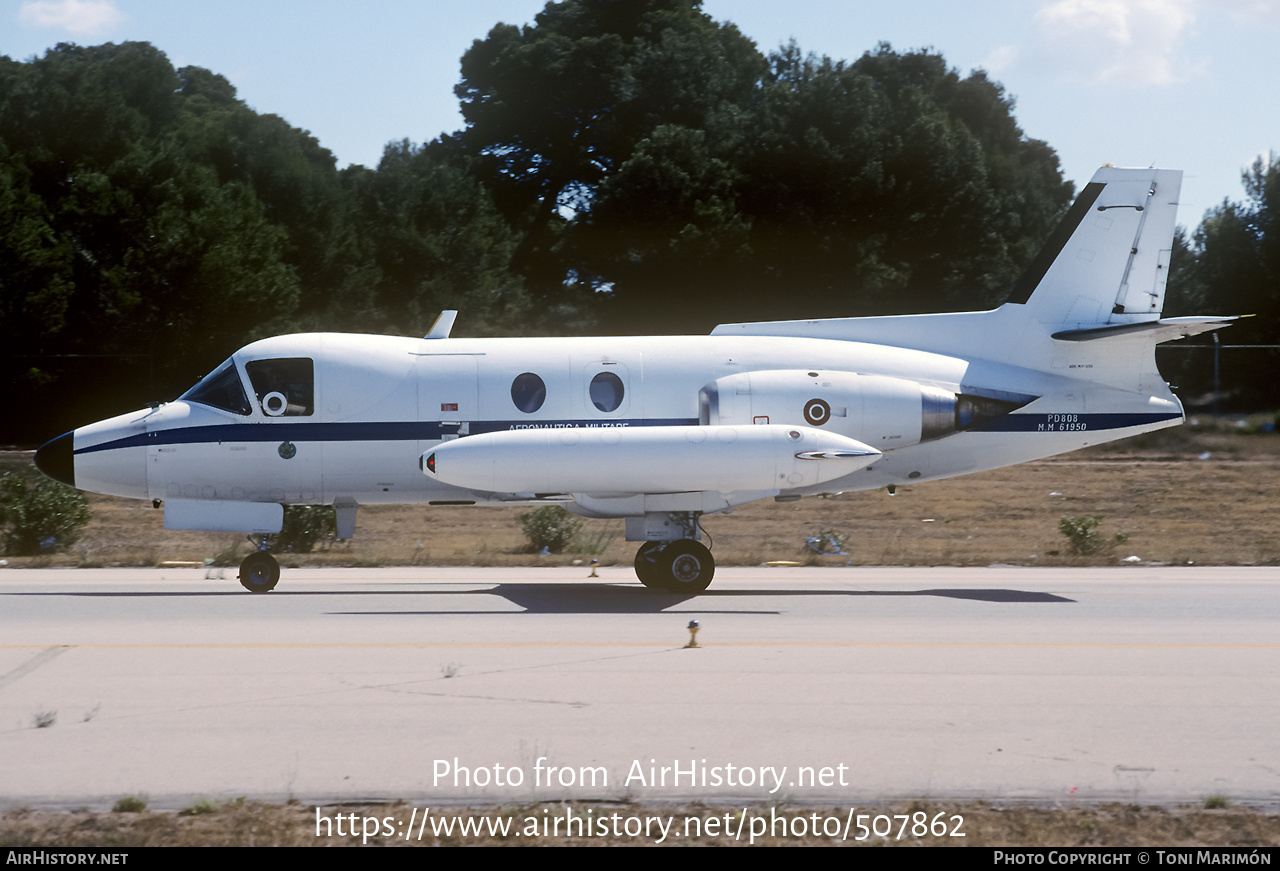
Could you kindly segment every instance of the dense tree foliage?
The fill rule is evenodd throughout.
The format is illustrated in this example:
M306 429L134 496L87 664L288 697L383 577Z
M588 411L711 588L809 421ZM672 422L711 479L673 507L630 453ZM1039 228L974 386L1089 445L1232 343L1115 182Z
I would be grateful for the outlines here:
M716 24L689 0L576 0L547 6L530 27L497 26L462 57L462 82L456 89L467 124L459 139L463 150L476 157L475 169L494 191L508 218L524 232L518 263L542 297L572 297L575 290L596 290L599 281L565 281L575 268L558 249L566 223L591 209L598 186L632 156L639 142L662 124L676 124L701 130L722 104L742 105L752 100L765 65L754 45L731 24Z
M1062 181L1056 156L1044 143L1027 140L1016 126L1003 91L979 72L962 80L938 55L924 52L899 55L885 45L852 64L801 55L794 45L769 57L769 71L750 106L722 105L704 130L665 124L639 142L631 157L599 187L596 202L564 246L574 267L610 283L622 321L642 320L646 311L686 314L685 326L703 330L732 312L739 317L822 316L987 307L998 303L1070 200L1071 185Z
M493 335L517 332L529 314L521 279L509 269L517 239L479 183L450 161L440 146L416 147L405 141L388 145L376 172L349 171L345 176L350 212L349 240L359 253L348 260L359 265L360 273L343 288L335 303L361 327L383 331L409 328L416 334L424 333L444 307L466 311L461 335Z
M183 358L208 352L208 343L226 342L231 322L248 306L291 312L299 296L296 271L284 260L285 230L269 221L262 204L244 178L220 177L215 161L192 157L199 151L217 152L210 116L218 110L204 95L181 99L182 78L159 52L143 44L91 48L60 46L32 64L7 64L0 118L8 191L20 205L17 224L27 245L2 246L15 268L1 270L6 329L12 329L17 352L122 353L142 349Z
M1257 340L1274 339L1277 319L1280 315L1280 168L1273 154L1270 161L1259 159L1242 176L1247 200L1243 203L1225 202L1207 214L1195 234L1196 263L1194 276L1205 298L1200 305L1224 305L1232 312L1257 314L1257 324L1245 323L1236 328Z
M515 239L480 184L440 154L399 146L389 148L381 172L356 166L339 174L333 156L305 132L245 107L226 78L196 67L175 70L162 53L146 43L84 47L61 45L29 64L0 58L0 323L6 345L6 408L46 408L50 419L11 418L4 439L40 438L54 428L176 394L237 347L255 338L302 327L423 333L443 306L459 306L475 313L459 329L485 332L516 322L525 312L522 279L507 267ZM47 403L51 391L64 401Z
M1280 199L1280 166L1274 153L1268 161L1260 158L1242 174L1245 202L1226 201L1206 214L1190 243L1182 236L1180 245L1176 247L1166 311L1169 315L1198 314L1253 314L1230 327L1219 336L1224 345L1273 345L1280 342ZM1273 377L1259 377L1262 372L1273 372L1280 363L1280 354L1274 349L1253 348L1222 351L1220 377L1228 408L1247 409L1280 403L1280 386ZM1188 359L1176 362L1188 388L1199 392L1211 389L1211 356L1207 353L1184 352ZM1196 344L1212 344L1206 337Z

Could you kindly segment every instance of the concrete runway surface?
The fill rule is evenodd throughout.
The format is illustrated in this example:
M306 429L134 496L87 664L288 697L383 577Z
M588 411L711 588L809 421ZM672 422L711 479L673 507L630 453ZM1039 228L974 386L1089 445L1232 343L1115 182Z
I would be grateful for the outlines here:
M285 569L277 591L259 596L241 591L232 569L0 570L0 807L102 807L125 795L145 795L152 807L183 807L198 799L405 800L418 805L604 799L862 803L900 798L1174 803L1220 793L1235 802L1274 804L1280 799L1280 568L724 568L701 597L686 598L643 590L629 569L608 567L589 580L586 568ZM700 621L699 649L685 649L691 619Z

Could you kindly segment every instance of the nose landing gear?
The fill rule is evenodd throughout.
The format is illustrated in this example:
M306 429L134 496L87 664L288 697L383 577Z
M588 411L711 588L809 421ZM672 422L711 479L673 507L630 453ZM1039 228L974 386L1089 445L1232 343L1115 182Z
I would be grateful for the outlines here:
M258 550L248 555L242 562L239 569L239 580L243 587L251 592L260 593L267 592L275 588L280 578L280 566L273 556L265 550L268 545L267 536L263 536Z

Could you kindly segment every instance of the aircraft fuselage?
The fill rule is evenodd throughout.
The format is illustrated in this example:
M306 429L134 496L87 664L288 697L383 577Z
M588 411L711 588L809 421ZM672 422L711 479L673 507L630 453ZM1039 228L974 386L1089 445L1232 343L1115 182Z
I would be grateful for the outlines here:
M536 502L540 495L508 488L482 491L454 486L420 468L423 455L462 436L552 430L569 440L573 431L617 428L782 425L838 433L882 453L873 463L836 479L804 486L749 487L750 497L873 489L960 474L1062 452L1182 421L1177 399L1109 389L1038 371L914 350L822 339L712 336L561 339L420 339L348 334L298 334L249 344L229 360L247 397L247 413L192 399L199 386L182 399L80 428L73 433L75 487L147 500L218 500L312 504ZM271 414L266 386L252 381L254 364L278 360L310 362L311 380L307 405ZM951 396L987 398L1019 397L1021 408L958 426ZM583 493L615 493L616 465L611 463ZM662 464L664 451L658 443L639 461ZM611 514L586 498L586 513ZM945 403L930 422L929 399ZM580 487L593 473L585 469L573 482Z

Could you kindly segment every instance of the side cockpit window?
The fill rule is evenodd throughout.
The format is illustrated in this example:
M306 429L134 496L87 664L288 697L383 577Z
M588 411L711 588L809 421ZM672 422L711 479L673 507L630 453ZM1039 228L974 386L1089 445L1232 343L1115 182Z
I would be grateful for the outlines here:
M248 415L252 410L235 365L229 360L210 375L204 378L181 397L183 400L196 402L240 415Z
M246 364L245 368L263 413L270 417L289 416L310 416L314 411L314 370L312 358L279 358L253 361Z

